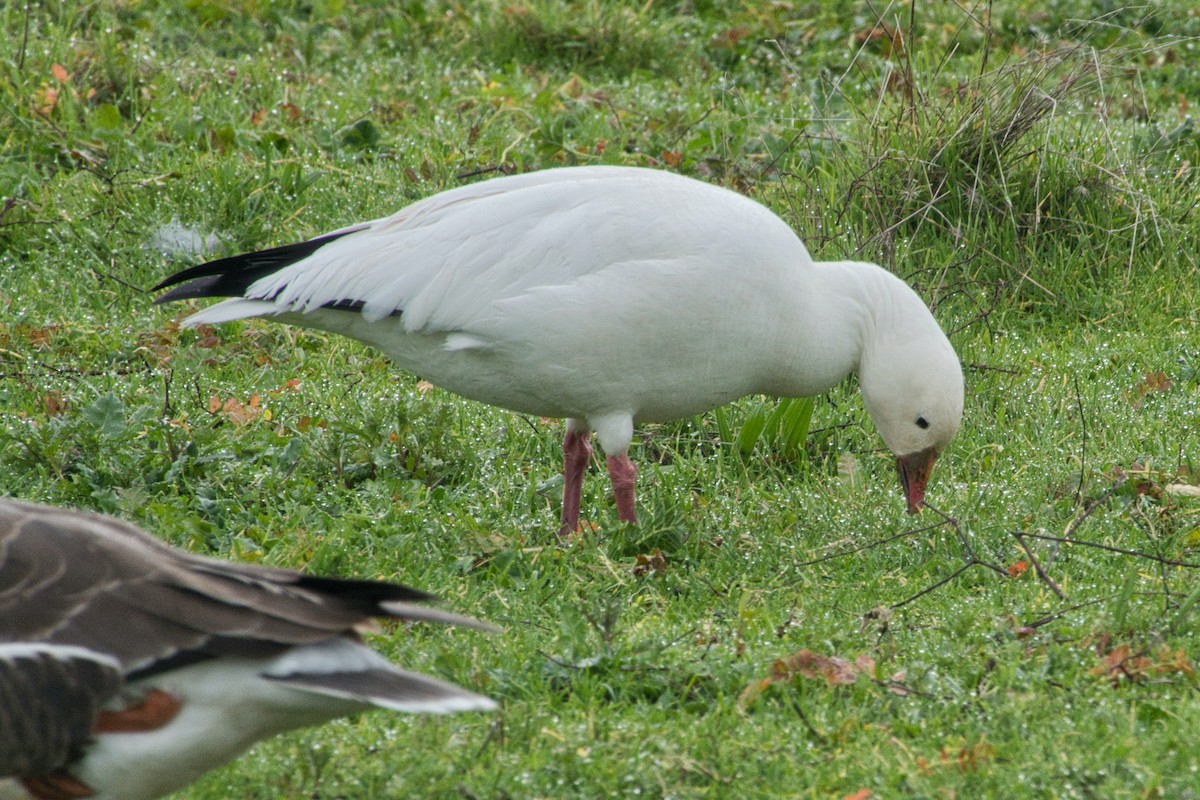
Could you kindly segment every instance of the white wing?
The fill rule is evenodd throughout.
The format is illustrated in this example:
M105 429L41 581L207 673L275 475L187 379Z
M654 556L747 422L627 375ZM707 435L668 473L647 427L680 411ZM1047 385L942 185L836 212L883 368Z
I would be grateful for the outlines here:
M266 314L309 312L333 303L358 303L365 321L376 322L398 312L406 333L473 331L512 313L514 301L557 307L572 296L605 299L603 295L631 290L628 280L606 280L598 276L631 270L668 272L716 262L711 252L712 228L749 215L774 221L794 243L794 236L761 206L726 190L659 171L633 168L591 167L541 171L460 187L428 198L325 244L312 255L260 279L249 287L244 299L229 300L191 318L189 325Z

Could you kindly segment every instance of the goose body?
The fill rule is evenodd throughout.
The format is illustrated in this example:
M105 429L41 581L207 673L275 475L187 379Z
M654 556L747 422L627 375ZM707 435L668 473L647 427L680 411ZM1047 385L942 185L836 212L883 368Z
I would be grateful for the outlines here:
M262 316L342 334L379 348L402 367L464 397L529 414L568 419L564 450L565 490L561 533L573 530L578 522L579 487L594 430L605 452L621 518L634 522L634 467L628 456L634 423L692 416L751 393L793 397L822 393L857 370L867 405L887 445L899 459L910 510L919 509L931 464L956 433L962 415L962 372L953 349L922 300L902 281L875 265L853 262L814 263L796 234L769 209L732 191L670 173L625 167L578 167L532 172L455 188L414 203L389 217L345 228L306 242L203 264L168 278L157 289L181 283L158 302L198 297L230 297L188 318L188 326Z
M431 596L396 584L310 577L286 570L226 563L176 551L129 524L105 517L0 498L0 724L0 799L80 797L145 800L171 793L268 736L372 708L437 713L495 708L493 701L443 681L399 669L361 641L356 631L377 617L481 625L469 619L420 605Z

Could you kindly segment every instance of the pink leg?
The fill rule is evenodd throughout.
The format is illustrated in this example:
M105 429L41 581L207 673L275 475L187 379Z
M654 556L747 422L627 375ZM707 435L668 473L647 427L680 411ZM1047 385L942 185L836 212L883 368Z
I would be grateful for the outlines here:
M637 518L635 508L635 487L637 471L637 467L629 458L627 454L615 455L610 455L605 458L612 485L619 518L628 523L637 524Z
M561 520L559 532L560 537L572 534L577 530L579 524L582 482L589 463L592 452L590 441L591 431L586 429L581 431L575 430L568 424L563 443L564 466L563 470L564 484Z

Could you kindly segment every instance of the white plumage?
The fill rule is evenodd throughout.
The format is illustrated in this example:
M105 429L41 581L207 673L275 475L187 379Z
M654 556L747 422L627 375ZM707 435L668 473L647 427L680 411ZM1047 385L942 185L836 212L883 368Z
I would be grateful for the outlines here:
M852 262L814 263L793 231L767 208L734 192L669 173L636 168L580 167L528 173L455 188L417 202L389 217L342 229L308 242L211 262L172 276L157 288L183 283L160 301L212 296L233 297L188 318L189 326L261 316L344 334L377 347L406 369L460 395L523 413L568 419L564 448L563 534L577 527L580 479L589 459L589 433L595 431L605 452L621 518L634 522L634 467L627 454L636 421L662 421L693 415L751 393L799 397L823 392L857 370L868 409L899 464L910 510L920 508L930 468L960 426L963 398L962 372L952 347L921 299L899 279L874 265Z

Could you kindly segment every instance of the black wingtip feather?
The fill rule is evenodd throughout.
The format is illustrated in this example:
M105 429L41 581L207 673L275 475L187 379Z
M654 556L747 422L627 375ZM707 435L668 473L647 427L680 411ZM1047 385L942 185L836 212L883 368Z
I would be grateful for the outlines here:
M440 599L435 595L400 584L382 581L345 578L335 578L302 574L297 577L294 585L330 596L335 596L353 606L360 607L367 613L374 613L381 602L393 601L414 602L432 602Z
M153 304L158 305L170 302L187 299L217 296L225 296L218 293L220 290L213 287L219 284L224 276L214 275L195 279L173 289L155 300Z
M178 285L182 285L157 299L156 304L186 299L209 297L242 297L250 285L264 277L310 256L325 245L337 239L363 228L359 227L280 247L210 261L173 274L152 288L152 292Z

